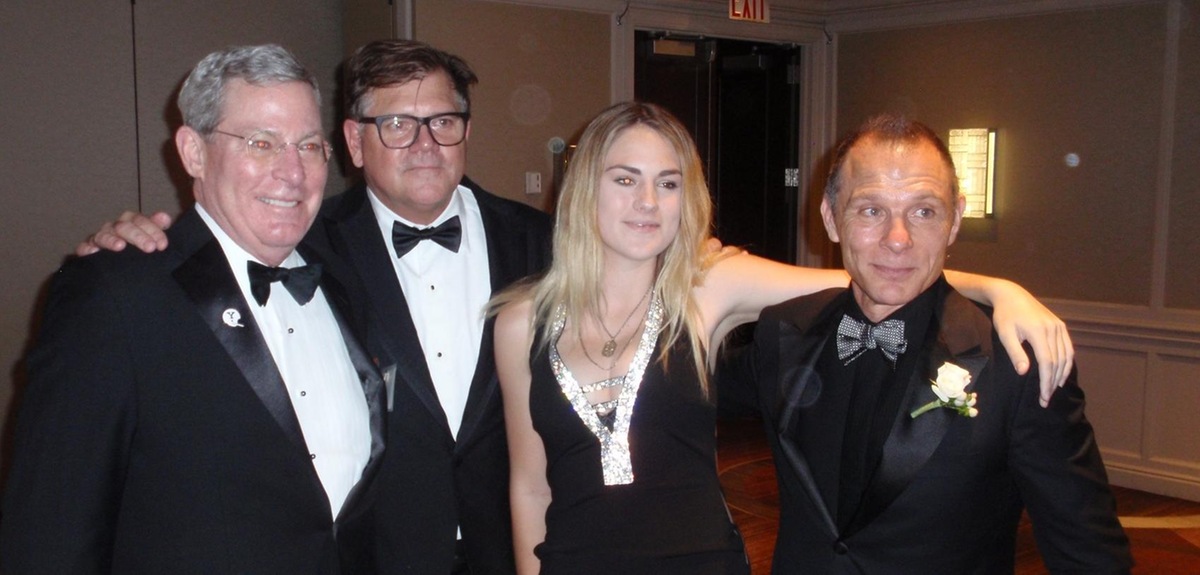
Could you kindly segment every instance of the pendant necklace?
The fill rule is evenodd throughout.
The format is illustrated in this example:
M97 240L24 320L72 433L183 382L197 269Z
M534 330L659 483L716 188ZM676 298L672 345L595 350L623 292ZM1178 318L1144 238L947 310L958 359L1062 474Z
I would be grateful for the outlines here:
M614 354L617 356L612 358L607 367L602 365L590 356L582 339L582 334L580 334L578 339L580 348L583 352L587 360L593 365L606 372L610 375L615 368L618 360L626 351L634 338L637 334L638 330L635 328L633 335L625 343L621 348L620 354ZM586 393L592 390L585 390ZM640 321L638 327L642 322Z
M601 353L604 358L612 357L616 351L617 345L616 341L617 337L624 329L653 289L653 283L635 307L631 311L619 328L616 334L611 333L604 324L603 319L598 318L600 324L605 333L610 338L604 344Z

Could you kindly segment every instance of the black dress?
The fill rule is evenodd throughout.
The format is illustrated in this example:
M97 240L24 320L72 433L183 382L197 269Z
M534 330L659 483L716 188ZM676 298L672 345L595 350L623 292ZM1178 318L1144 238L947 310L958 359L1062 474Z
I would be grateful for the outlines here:
M569 371L559 360L553 344L533 356L530 404L533 425L544 443L552 501L546 513L547 535L534 551L541 560L542 573L598 574L637 573L704 575L744 574L749 572L741 537L727 510L716 473L715 406L703 397L687 341L677 344L671 352L668 372L658 360L658 344L649 336L638 345L644 371L631 393L624 393L606 450L601 440L609 430L592 412ZM654 300L647 321L646 333L656 333L662 306ZM608 486L601 452L609 458ZM636 355L629 376L637 376L639 359ZM554 333L561 333L561 318ZM571 400L585 415L578 414Z

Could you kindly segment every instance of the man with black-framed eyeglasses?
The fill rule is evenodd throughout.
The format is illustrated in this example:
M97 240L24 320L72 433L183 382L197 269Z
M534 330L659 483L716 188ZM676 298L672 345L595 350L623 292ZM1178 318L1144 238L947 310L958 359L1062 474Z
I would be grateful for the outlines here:
M376 571L383 574L514 573L508 496L508 454L492 349L492 322L482 312L489 297L519 278L543 270L550 260L550 217L532 208L488 193L463 176L470 135L470 87L477 79L464 61L421 42L390 40L365 44L346 64L348 115L342 126L352 162L363 169L364 183L325 203L319 221L331 246L356 268L367 289L378 334L373 352L397 364L397 377L390 398L388 453L381 471L375 507Z

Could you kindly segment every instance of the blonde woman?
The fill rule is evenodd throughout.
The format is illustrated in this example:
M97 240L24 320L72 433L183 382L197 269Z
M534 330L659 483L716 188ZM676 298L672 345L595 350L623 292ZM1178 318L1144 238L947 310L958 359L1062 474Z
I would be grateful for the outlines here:
M715 408L707 375L709 351L735 326L755 320L763 307L796 296L849 283L844 271L807 269L772 262L732 249L710 250L711 203L695 146L685 128L672 115L651 104L622 103L603 112L585 129L565 182L555 222L553 266L539 279L521 284L497 296L496 359L503 396L511 464L511 499L517 564L519 573L641 573L720 574L749 572L740 535L726 511L715 468ZM1022 289L1007 281L949 273L952 284L975 298L1000 305L994 317L1017 366L1029 367L1018 341L1028 338L1042 364L1044 395L1063 379L1073 356L1064 325Z

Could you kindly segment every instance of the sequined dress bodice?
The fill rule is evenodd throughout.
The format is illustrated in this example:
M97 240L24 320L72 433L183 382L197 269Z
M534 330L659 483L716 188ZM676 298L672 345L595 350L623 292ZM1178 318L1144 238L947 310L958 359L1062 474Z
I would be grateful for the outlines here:
M633 397L629 398L627 419L617 410L614 433L625 425L631 476L627 482L612 481L615 469L604 470L601 441L591 427L603 424L597 419L587 422L578 414L555 371L570 373L564 364L552 369L553 345L541 346L535 341L531 370L530 408L534 426L544 442L552 501L546 513L547 536L536 549L544 574L564 573L579 574L593 573L716 574L748 573L741 538L726 509L716 471L715 408L702 394L687 343L674 346L667 374L658 360L658 345L647 341L647 361ZM630 374L639 370L636 358Z

